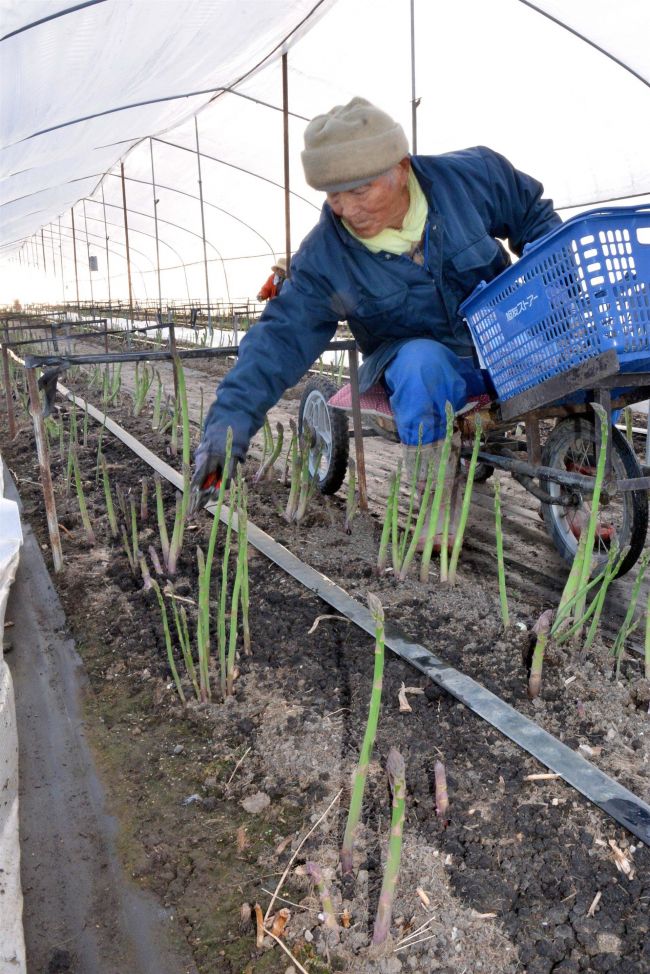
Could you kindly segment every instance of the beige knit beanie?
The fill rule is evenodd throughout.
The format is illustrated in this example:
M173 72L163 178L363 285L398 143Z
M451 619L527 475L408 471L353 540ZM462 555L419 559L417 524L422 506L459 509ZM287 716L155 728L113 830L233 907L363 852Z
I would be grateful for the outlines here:
M304 134L305 148L301 155L307 183L315 189L327 192L342 192L370 182L400 162L409 152L407 139L402 127L387 114L361 97L355 97L345 106L335 106L330 112L315 117L308 125Z

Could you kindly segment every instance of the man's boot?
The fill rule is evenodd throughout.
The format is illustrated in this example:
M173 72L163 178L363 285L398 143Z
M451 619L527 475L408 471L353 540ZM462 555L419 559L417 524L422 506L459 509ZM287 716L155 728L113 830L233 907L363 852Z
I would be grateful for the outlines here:
M451 506L447 545L451 552L459 522L462 503L462 494L460 472L460 457L461 441L459 432L455 431L452 438L450 452L445 472L444 489L434 539L434 551L440 551L444 526L446 500L451 495ZM416 501L418 508L423 498L430 463L432 467L432 478L429 499L429 509L432 505L445 440L440 440L433 443L422 445L420 449L420 462L417 474L416 487ZM402 444L403 460L409 486L413 482L419 447ZM417 545L417 551L423 551L428 531L430 509Z

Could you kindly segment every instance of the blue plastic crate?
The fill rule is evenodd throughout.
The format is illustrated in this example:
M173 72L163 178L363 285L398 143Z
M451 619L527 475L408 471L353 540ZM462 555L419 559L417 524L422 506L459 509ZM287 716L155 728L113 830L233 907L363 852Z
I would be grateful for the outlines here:
M619 207L580 214L531 245L517 262L488 284L481 284L460 307L501 400L505 401L610 349L616 350L621 368L630 371L650 358L650 207Z

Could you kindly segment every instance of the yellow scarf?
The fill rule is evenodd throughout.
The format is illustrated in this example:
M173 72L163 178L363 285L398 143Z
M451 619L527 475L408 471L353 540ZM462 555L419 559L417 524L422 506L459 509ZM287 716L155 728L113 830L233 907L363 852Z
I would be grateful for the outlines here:
M409 170L408 187L410 203L401 229L386 228L376 235L370 238L361 238L356 234L345 220L342 221L347 231L373 253L384 251L394 254L401 254L410 253L422 238L428 210L427 200L412 170Z

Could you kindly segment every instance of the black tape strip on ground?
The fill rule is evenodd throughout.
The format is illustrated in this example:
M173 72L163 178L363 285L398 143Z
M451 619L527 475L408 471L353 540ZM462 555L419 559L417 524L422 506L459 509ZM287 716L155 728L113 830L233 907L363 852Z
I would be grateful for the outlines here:
M409 641L395 628L387 624L384 643L397 655L408 662L563 779L650 847L650 806L480 684L444 662L423 646ZM295 579L374 638L375 626L370 611L321 573L307 565L249 521L248 526L248 539L253 546ZM59 384L59 390L98 421L155 470L178 488L182 489L181 475L113 421ZM228 517L228 508L224 505L221 516L225 522ZM205 509L214 514L214 506L210 505ZM237 529L236 514L233 519L233 527Z

